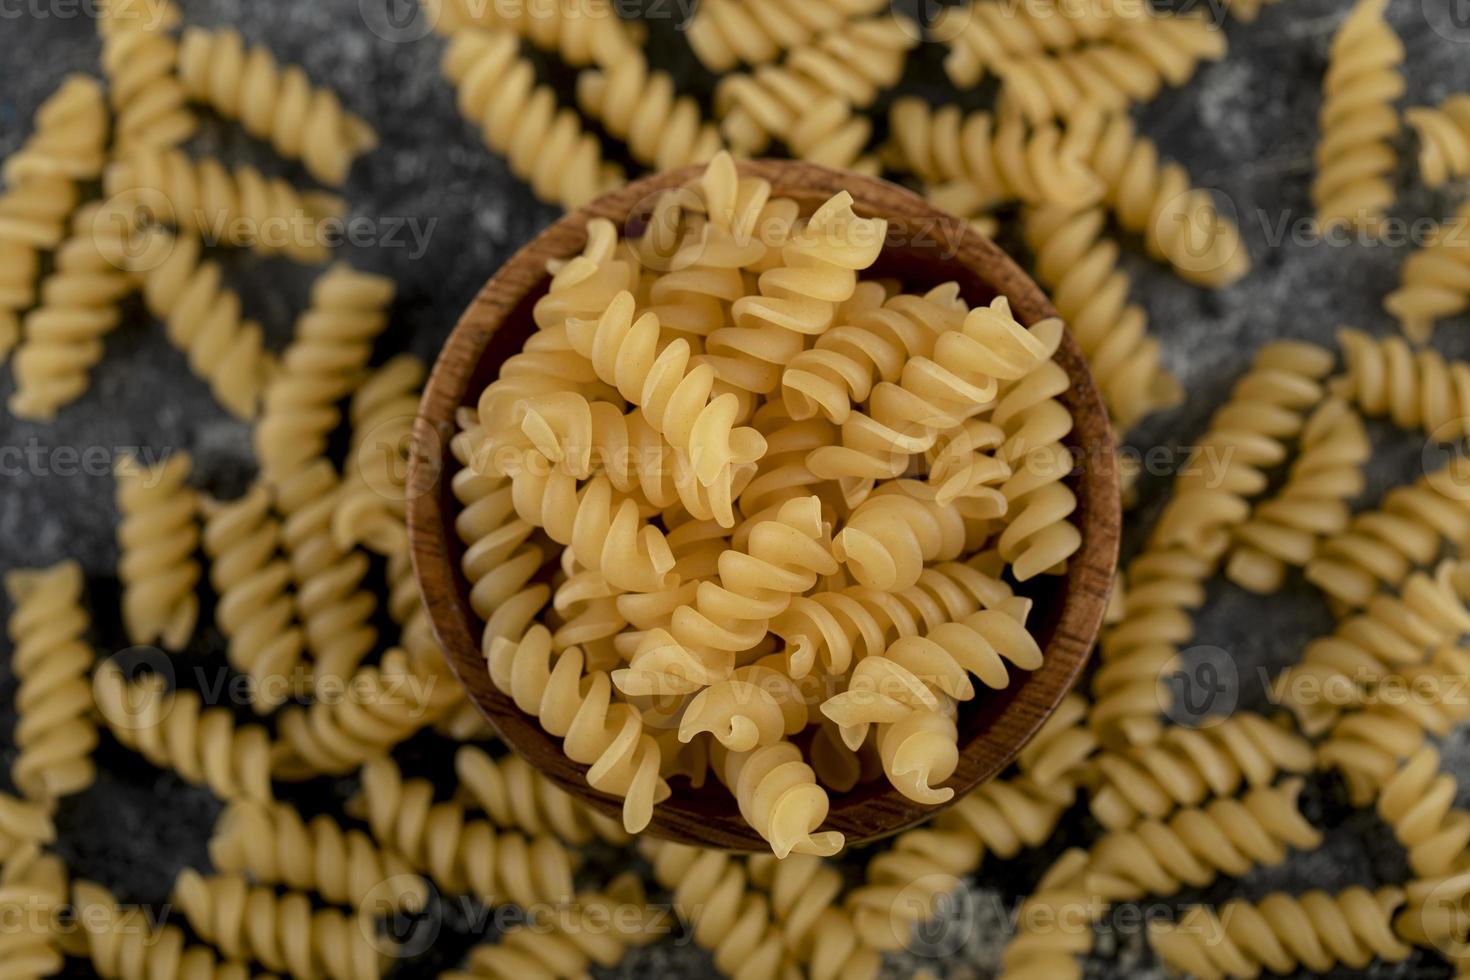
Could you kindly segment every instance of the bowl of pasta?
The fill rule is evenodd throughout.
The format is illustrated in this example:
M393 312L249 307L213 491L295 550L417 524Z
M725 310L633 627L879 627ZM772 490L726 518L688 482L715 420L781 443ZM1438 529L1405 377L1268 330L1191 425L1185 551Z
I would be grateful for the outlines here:
M416 576L438 640L471 699L513 749L580 801L638 833L733 850L826 854L908 828L1006 768L1073 686L1096 638L1118 560L1119 496L1111 427L1081 354L1038 287L991 241L907 191L880 180L791 161L733 161L723 153L707 165L653 176L600 197L548 227L493 276L461 318L436 362L416 424L410 472L409 532Z

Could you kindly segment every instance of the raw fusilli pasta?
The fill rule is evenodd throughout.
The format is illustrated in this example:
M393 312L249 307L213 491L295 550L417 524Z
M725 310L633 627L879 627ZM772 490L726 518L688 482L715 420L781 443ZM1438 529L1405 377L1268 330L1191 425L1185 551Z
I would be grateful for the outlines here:
M88 788L96 778L92 755L98 739L92 718L93 696L87 677L95 656L85 637L91 619L81 604L83 583L81 566L70 560L43 570L14 570L5 575L5 587L13 606L6 628L12 643L11 668L19 684L15 697L17 723L14 738L18 751L11 768L12 783L30 800L50 802Z
M528 181L539 198L571 209L623 182L621 167L604 162L598 138L585 131L575 110L558 106L557 96L551 88L537 84L532 64L519 56L517 37L509 32L466 29L452 36L443 61L444 75L457 88L460 113L481 127L484 140L491 149L506 156L511 172Z
M841 873L828 860L810 855L791 855L781 861L770 855L755 855L749 859L749 873L752 881L771 895L771 916L784 936L787 945L807 967L812 980L835 980L849 978L873 980L881 966L880 955L862 939L851 918L836 906L844 885Z
M1385 309L1397 318L1404 334L1416 343L1426 343L1432 335L1438 319L1457 315L1470 307L1470 204L1465 204L1432 235L1422 248L1409 255L1402 265L1400 286L1385 299Z
M63 914L69 911L67 870L57 855L45 853L35 844L29 844L0 863L0 893L9 923L6 930L4 946L5 962L4 967L7 980L36 980L59 973L64 965L63 953L67 947Z
M1375 957L1394 963L1408 958L1411 949L1394 934L1392 915L1404 902L1403 890L1389 887L1373 892L1354 886L1334 896L1317 890L1295 897L1276 892L1257 903L1235 900L1221 906L1218 913L1203 905L1191 906L1175 924L1159 922L1149 924L1149 945L1169 969L1203 980L1259 976L1263 969L1283 976L1305 970L1321 975L1340 965L1363 970Z
M53 420L58 409L81 396L88 386L88 372L103 356L103 338L120 324L120 303L137 288L136 278L122 271L109 258L121 240L111 228L96 225L97 208L88 205L73 215L71 235L57 248L51 273L42 281L38 306L25 315L13 366L16 388L7 405L18 418Z
M541 50L554 51L567 65L579 67L591 64L610 65L640 53L645 32L642 22L621 19L616 5L595 0L529 0L511 3L481 2L474 0L436 0L426 4L439 32L451 36L466 28L500 29L512 31Z
M176 925L152 926L145 909L138 907L125 909L109 891L94 883L79 880L73 887L73 903L76 907L76 921L85 938L85 955L90 958L92 966L104 980L249 980L251 974L247 967L239 963L222 962L211 948L204 946L187 946L183 930Z
M633 50L611 61L605 68L581 72L577 80L577 102L585 116L599 120L610 134L626 143L633 158L660 171L709 161L723 145L716 125L705 120L698 102L690 96L678 94L672 77L664 71L651 69L642 50Z
M349 410L352 438L342 494L332 516L333 538L344 549L360 543L376 553L387 556L407 551L406 517L408 456L426 368L422 362L409 354L397 355L374 372L353 395Z
M285 349L279 369L264 392L261 416L253 434L257 457L268 479L275 484L323 454L328 437L341 421L337 403L360 384L375 341L388 324L388 312L396 291L392 279L359 271L339 262L322 274L312 286L310 307L298 318L292 343Z
M264 254L277 252L308 263L326 259L322 220L340 216L345 210L345 201L334 195L315 191L301 192L280 178L268 178L254 167L242 166L229 170L216 158L192 159L179 150L141 147L121 156L106 169L104 185L107 195L125 195L143 202L158 204L165 213L154 215L155 219L206 239L210 243L252 248Z
M169 147L186 141L197 131L197 120L187 104L187 96L177 76L178 46L170 33L181 19L177 7L167 0L143 9L142 5L112 4L102 6L98 27L103 39L101 63L109 82L109 96L115 116L116 152L126 152L135 147Z
M1107 912L1107 905L1087 884L1090 855L1078 847L1063 852L1040 877L1032 894L1023 900L1017 914L1016 929L1001 954L1000 980L1081 980L1083 973L1078 958L1092 951L1095 939L1093 924Z
M130 455L121 457L115 466L117 507L122 517L116 532L121 556L117 572L123 585L123 616L132 644L159 643L165 650L181 650L193 635L198 616L198 599L195 588L201 573L195 557L200 542L198 493L187 484L193 466L189 454L179 450L158 464L146 466Z
M1426 745L1413 754L1381 790L1376 807L1379 816L1393 829L1395 837L1407 851L1410 870L1418 878L1432 878L1464 870L1466 845L1470 843L1470 813L1454 807L1459 785L1454 776L1440 771L1440 755L1432 745Z
M1334 389L1370 419L1385 416L1398 428L1421 431L1438 442L1450 442L1464 435L1470 418L1470 364L1457 360L1447 362L1438 352L1427 348L1415 351L1402 338L1390 336L1378 340L1359 330L1344 327L1338 335L1345 362L1345 373L1334 382Z
M1404 119L1417 133L1420 146L1418 162L1421 178L1428 187L1437 188L1470 172L1470 94L1452 95L1437 107L1412 107L1404 110Z
M977 85L988 72L994 72L1015 59L1050 51L1063 52L1128 30L1144 9L1141 5L1105 0L1077 4L1068 0L1027 0L1021 3L977 0L941 10L930 32L951 48L943 66L952 83L964 89Z
M386 938L369 937L366 930L372 927L336 909L313 909L309 897L299 892L278 893L272 889L252 886L240 875L203 876L192 868L183 868L175 883L173 899L195 933L233 960L252 959L271 969L301 980L324 976L333 980L378 980L388 961L385 950L392 945Z
M238 725L229 707L204 707L199 693L185 690L168 691L161 676L151 673L130 683L115 662L107 661L97 665L92 685L101 717L117 740L159 768L171 769L190 784L206 786L221 800L244 798L264 802L272 800L270 773L273 753L268 733L260 725Z
M1406 88L1398 67L1404 59L1404 48L1384 16L1388 0L1358 0L1333 39L1323 88L1324 98L1320 116L1321 139L1316 150L1317 173L1311 190L1319 227L1326 229L1340 224L1373 232L1396 195L1391 181L1398 162L1392 142L1400 131L1399 115L1393 104Z
M266 141L285 159L300 160L313 177L333 187L344 183L354 158L377 147L377 136L368 124L343 108L336 94L328 88L313 86L300 66L282 66L264 46L247 47L237 31L227 28L213 31L191 26L183 32L178 52L178 76L190 100L206 104L226 119L238 119L248 134Z
M48 800L37 802L0 793L0 865L31 845L50 844L56 840L56 829L51 818L52 801Z
M21 147L3 162L3 177L14 191L30 180L40 178L63 178L69 181L93 180L100 175L106 158L109 118L101 87L96 80L87 75L73 74L67 76L56 90L36 111L34 131ZM44 198L55 189L41 184L38 189ZM49 209L43 209L43 215L49 216Z
M717 72L725 71L740 63L757 65L776 60L783 51L806 44L817 34L839 28L847 20L876 13L883 8L882 0L819 0L795 6L781 4L772 0L709 0L696 7L687 27L686 37L691 48L707 69Z
M454 762L461 795L484 811L498 827L537 836L550 833L570 845L583 845L596 838L615 844L626 844L630 837L616 822L586 807L532 767L521 757L513 753L493 758L476 746L465 745L457 751Z

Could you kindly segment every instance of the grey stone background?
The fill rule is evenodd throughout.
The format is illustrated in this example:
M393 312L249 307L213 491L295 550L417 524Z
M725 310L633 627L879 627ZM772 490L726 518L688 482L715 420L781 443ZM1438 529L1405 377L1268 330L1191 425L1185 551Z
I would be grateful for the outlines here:
M1380 333L1394 329L1380 301L1395 284L1407 245L1331 247L1277 234L1310 216L1308 191L1321 79L1331 33L1349 6L1346 0L1285 0L1251 25L1229 23L1230 56L1142 112L1142 128L1234 207L1255 263L1251 276L1225 292L1204 292L1181 283L1136 254L1128 260L1170 366L1190 391L1188 404L1156 417L1129 435L1136 447L1182 444L1196 435L1261 342L1287 336L1331 344L1336 326L1348 322ZM415 220L430 231L422 255L410 245L344 249L353 264L391 274L400 286L391 329L379 357L404 348L431 359L464 304L502 260L558 214L535 201L459 115L437 65L443 43L433 36L410 41L367 25L382 22L383 0L315 0L305 3L180 0L188 23L232 26L338 91L380 133L383 148L359 161L345 190L354 214L375 221L385 236L393 222ZM156 324L136 310L112 337L87 395L46 426L20 422L0 411L0 445L30 447L40 466L7 467L0 485L0 571L78 558L88 571L98 649L106 654L126 645L118 620L111 476L67 471L67 451L92 447L191 451L200 485L225 497L239 492L253 471L247 428L219 409ZM103 737L98 786L61 808L62 852L76 874L102 880L127 901L163 903L179 867L206 867L205 840L220 805L208 794L144 764ZM0 0L0 154L13 150L27 134L32 111L68 71L98 73L99 46L86 0ZM1402 853L1373 814L1351 811L1334 779L1312 783L1304 806L1329 839L1319 851L1178 901L1399 882L1407 875ZM1096 830L1080 806L1051 847L1008 864L988 863L963 897L938 944L888 963L893 977L919 969L954 978L989 977L997 966L1006 912L1062 846L1088 841ZM1239 704L1261 705L1261 676L1295 659L1305 641L1331 626L1324 605L1296 582L1284 596L1263 601L1218 584L1201 625L1199 644L1224 648L1239 666ZM1465 0L1393 0L1390 17L1407 45L1408 104L1433 102L1470 85L1470 9ZM229 278L277 348L284 345L315 271L238 252L222 256ZM678 30L680 2L647 0L654 60L705 97L713 81L687 52ZM1103 926L1090 977L1156 976L1137 929L1117 916ZM457 906L443 906L444 928L428 954L396 965L397 976L426 976L457 961L485 924ZM615 975L706 976L712 962L686 938L631 954ZM1380 451L1363 504L1414 473L1421 455L1418 442L1374 426ZM304 184L307 177L231 127L214 123L197 140L196 149L254 163ZM1467 188L1432 194L1418 187L1406 135L1396 218L1446 217ZM987 93L952 94L940 69L942 47L916 51L899 91L983 106ZM8 649L0 659L0 769L7 770L14 753ZM400 754L428 773L445 773L451 756L444 743L421 737ZM353 787L345 780L291 792L307 812L342 803ZM1373 977L1440 977L1449 972L1431 956L1417 953L1406 965L1369 968ZM222 666L220 638L204 629L179 670ZM1159 473L1143 483L1144 505L1130 518L1131 538L1145 527L1170 479ZM1434 343L1447 353L1465 355L1464 318L1441 326ZM1465 774L1470 756L1463 734L1444 747L1450 766ZM589 882L630 857L601 853L587 867ZM572 76L538 55L547 77L568 93ZM8 371L0 371L0 401L13 390Z

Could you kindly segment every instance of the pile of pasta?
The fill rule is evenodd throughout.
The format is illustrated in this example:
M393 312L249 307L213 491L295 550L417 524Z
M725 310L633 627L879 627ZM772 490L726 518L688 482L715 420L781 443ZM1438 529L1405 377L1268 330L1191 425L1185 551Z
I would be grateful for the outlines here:
M373 980L449 964L386 921L439 914L446 898L507 910L445 978L583 976L669 934L671 911L724 976L873 979L989 865L1028 855L1046 865L1017 910L998 973L1013 980L1078 978L1111 907L1206 888L1319 847L1323 793L1373 811L1404 854L1402 879L1182 908L1143 937L1165 968L1198 978L1358 969L1437 954L1469 976L1470 814L1437 744L1469 722L1470 465L1452 451L1470 432L1470 364L1427 347L1436 323L1470 308L1470 205L1462 204L1407 261L1386 306L1402 337L1341 329L1336 350L1284 338L1262 346L1204 429L1118 579L1094 668L1001 777L951 798L957 724L973 702L1041 663L1025 583L1061 570L1078 546L1057 344L1071 330L1120 432L1183 399L1124 258L1136 250L1194 288L1230 289L1252 266L1228 207L1142 132L1129 115L1226 55L1220 20L1291 17L1268 0L1229 0L1205 16L1116 0L959 0L922 27L874 0L704 0L682 36L707 74L682 87L650 58L652 26L597 0L424 0L450 101L542 201L573 208L645 170L704 164L703 176L660 197L641 238L593 220L582 252L556 264L523 348L458 422L451 492L492 680L625 808L620 822L590 810L497 742L444 662L416 587L406 546L404 465L427 365L393 346L397 284L338 257L329 230L350 209L357 161L379 145L359 91L341 95L233 28L190 25L172 0L98 2L99 72L69 74L42 103L0 169L0 355L14 381L5 408L37 428L76 411L112 334L153 322L248 440L256 468L239 496L217 497L218 474L186 452L121 454L114 462L116 578L72 559L3 576L16 724L0 812L0 976L31 980L89 964L107 980L242 980L258 968L298 980ZM1312 200L1321 232L1379 237L1399 189L1398 150L1411 129L1424 186L1451 189L1470 172L1470 95L1401 110L1404 54L1387 0L1357 0L1323 46L1324 81ZM1061 316L1022 326L1005 304L874 276L886 229L840 194L808 214L737 171L735 158L777 154L902 180L987 233L1006 229ZM66 839L98 774L98 749L218 800L219 818L155 910L124 902L137 883L88 881L98 849ZM1184 721L1168 681L1187 668L1209 598L1230 587L1268 595L1291 586L1321 592L1337 618L1272 677L1269 709ZM772 852L747 857L639 835L673 781L720 782ZM830 796L877 780L938 811L926 824L859 852L823 826ZM229 279L240 248L309 267L315 285L278 350ZM1367 505L1368 421L1411 434L1445 458ZM194 135L235 125L286 162L287 178L207 155ZM901 95L925 45L936 50L960 108ZM223 656L226 684L191 685L182 666L204 651ZM552 59L576 76L560 87L543 77Z
M855 214L850 193L838 193L808 216L720 153L689 186L667 190L652 203L651 230L626 240L606 218L590 221L584 252L555 266L548 293L534 305L535 331L460 419L461 482L482 484L460 498L476 520L463 563L486 627L483 644L495 684L558 738L595 787L624 798L627 830L643 830L655 803L669 795L662 755L680 755L683 774L703 784L706 766L735 794L741 813L779 855L837 853L843 835L818 829L828 813L827 795L794 737L826 725L825 768L881 773L910 800L942 804L958 760L956 705L1041 665L1043 651L1024 626L1031 605L1004 581L1061 572L1082 541L1072 522L1070 411L1057 400L1070 381L1053 357L1066 328L1055 317L1023 327L1003 296L971 309L953 281L919 294L862 274L880 258L887 222ZM503 498L495 515L483 508L491 495Z

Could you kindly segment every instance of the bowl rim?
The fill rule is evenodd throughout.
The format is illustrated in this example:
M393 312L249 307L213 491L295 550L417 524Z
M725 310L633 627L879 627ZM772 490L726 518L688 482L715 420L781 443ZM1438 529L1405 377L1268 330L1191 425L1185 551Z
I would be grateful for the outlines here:
M457 468L449 449L456 409L467 402L468 387L499 327L547 279L545 260L575 256L585 244L587 222L599 217L611 219L622 233L629 216L663 190L685 184L705 169L697 165L652 175L620 187L561 217L516 251L484 285L461 316L435 361L414 423L407 487L407 524L414 575L437 643L472 701L504 742L560 787L605 815L620 818L622 799L590 789L584 777L588 768L568 760L556 739L494 686L481 650L481 622L468 605L468 584L455 557L454 506L446 478ZM1073 413L1072 443L1085 449L1084 464L1073 478L1079 506L1073 516L1083 541L1069 564L1055 628L1046 644L1044 666L1023 675L989 700L1004 701L982 731L961 746L960 766L948 784L957 790L951 803L1003 771L1070 691L1088 659L1099 630L1117 566L1121 515L1113 433L1098 390L1069 330L1055 356L1072 382L1060 398ZM819 200L846 189L860 212L902 221L915 233L930 235L970 275L1009 300L1014 314L1026 325L1058 315L1040 288L1006 253L967 223L943 212L908 190L883 180L797 161L751 160L737 163L741 176L761 176L773 184L773 196L787 194ZM724 815L693 805L703 794L681 794L677 783L672 797L657 806L645 833L681 842L738 851L766 851L767 845L728 803ZM916 804L879 779L885 789L848 804L836 797L824 827L843 831L850 847L908 829L946 807Z

